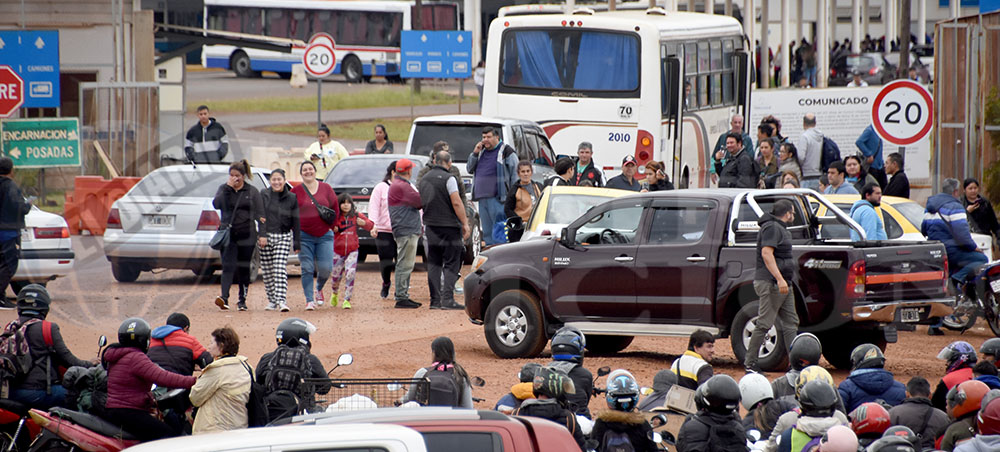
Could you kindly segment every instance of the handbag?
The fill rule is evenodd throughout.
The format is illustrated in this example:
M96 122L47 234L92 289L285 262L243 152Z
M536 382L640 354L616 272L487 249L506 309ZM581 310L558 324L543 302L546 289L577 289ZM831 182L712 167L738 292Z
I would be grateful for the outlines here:
M209 246L215 250L221 250L230 243L231 238L230 233L233 217L235 217L235 212L240 203L241 197L238 196L237 201L233 209L233 214L230 219L229 223L226 224L225 227L220 226L210 241Z
M328 225L332 225L336 221L337 215L336 211L328 207L318 203L313 195L308 188L303 186L304 190L307 194L311 200L317 211L321 220Z

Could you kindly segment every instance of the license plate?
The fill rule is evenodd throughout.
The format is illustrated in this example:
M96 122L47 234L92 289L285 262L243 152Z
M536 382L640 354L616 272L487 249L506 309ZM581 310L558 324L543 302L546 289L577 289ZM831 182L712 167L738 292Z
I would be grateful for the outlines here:
M901 310L900 317L902 322L919 322L922 308L905 308Z
M174 221L174 215L143 215L145 225L147 226L159 228L168 228L173 227Z
M367 214L369 202L357 202L356 205L357 210L363 213Z
M1000 293L1000 279L996 280L990 281L990 286L993 292L996 293Z

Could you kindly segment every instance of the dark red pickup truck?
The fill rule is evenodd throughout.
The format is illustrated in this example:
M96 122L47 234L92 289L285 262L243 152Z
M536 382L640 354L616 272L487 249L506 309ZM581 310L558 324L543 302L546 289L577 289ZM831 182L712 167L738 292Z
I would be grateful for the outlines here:
M822 224L844 224L864 235L863 230L844 213L812 190L782 190L696 189L629 195L595 207L565 228L561 237L497 246L480 254L465 281L466 310L471 322L483 325L487 342L496 355L506 358L534 356L542 351L552 333L564 324L572 324L588 334L587 348L605 353L625 349L637 335L686 337L697 328L706 329L730 337L736 358L743 360L757 310L757 298L752 287L759 216L780 199L791 199L796 207L795 223L790 226L799 273L793 284L801 330L813 332L823 340L825 358L839 368L849 367L849 354L856 345L867 342L883 345L896 341L896 324L928 324L953 311L953 301L945 293L947 266L944 246L937 242L887 242L823 239ZM781 369L787 365L783 340L772 328L762 348L760 365L766 369ZM816 217L813 212L818 204L827 205L830 216Z

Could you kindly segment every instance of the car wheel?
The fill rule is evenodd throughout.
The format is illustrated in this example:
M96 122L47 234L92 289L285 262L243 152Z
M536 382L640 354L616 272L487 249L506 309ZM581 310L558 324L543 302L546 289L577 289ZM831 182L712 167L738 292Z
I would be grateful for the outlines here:
M252 70L250 59L245 52L239 51L232 56L230 62L230 67L237 76L246 78L255 77L259 74Z
M256 281L260 274L260 260L261 260L259 248L255 247L251 260L250 265L250 281Z
M467 265L471 265L476 258L480 254L482 245L482 233L480 228L476 224L470 233L470 241L466 244L463 259L463 264Z
M755 301L742 307L735 317L732 323L730 336L732 349L739 363L744 362L752 333L755 327L758 316L759 302ZM788 360L783 337L778 332L777 327L772 326L767 332L760 348L758 364L765 371L787 371Z
M141 272L137 265L121 262L113 263L111 264L113 277L120 282L128 283L136 281Z
M855 347L862 344L870 343L876 345L884 352L887 345L886 339L881 331L869 331L854 329L840 329L824 333L820 338L823 345L823 355L829 363L839 369L846 370L851 369L851 365L850 356Z
M359 252L358 255L357 263L364 263L368 255L367 253L363 252Z
M536 356L545 348L546 342L541 312L537 298L523 290L509 290L501 293L491 301L486 311L484 330L487 342L493 352L500 358L524 358Z
M593 354L611 354L619 352L627 348L634 341L634 336L591 335L587 337L586 349Z
M361 81L363 77L363 69L360 60L354 55L346 57L342 64L342 73L349 83L357 83Z

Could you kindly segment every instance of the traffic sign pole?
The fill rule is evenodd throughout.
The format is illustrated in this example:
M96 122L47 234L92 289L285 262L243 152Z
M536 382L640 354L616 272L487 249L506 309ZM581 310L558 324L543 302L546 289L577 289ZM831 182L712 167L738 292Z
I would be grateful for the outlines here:
M333 39L329 34L323 33L316 33L310 40L310 42L303 56L303 62L307 72L315 77L317 82L317 130L322 124L322 84L323 78L331 73L335 67L336 57L334 50L335 48L335 43Z
M322 110L322 77L317 80L317 129L322 126L321 112Z

